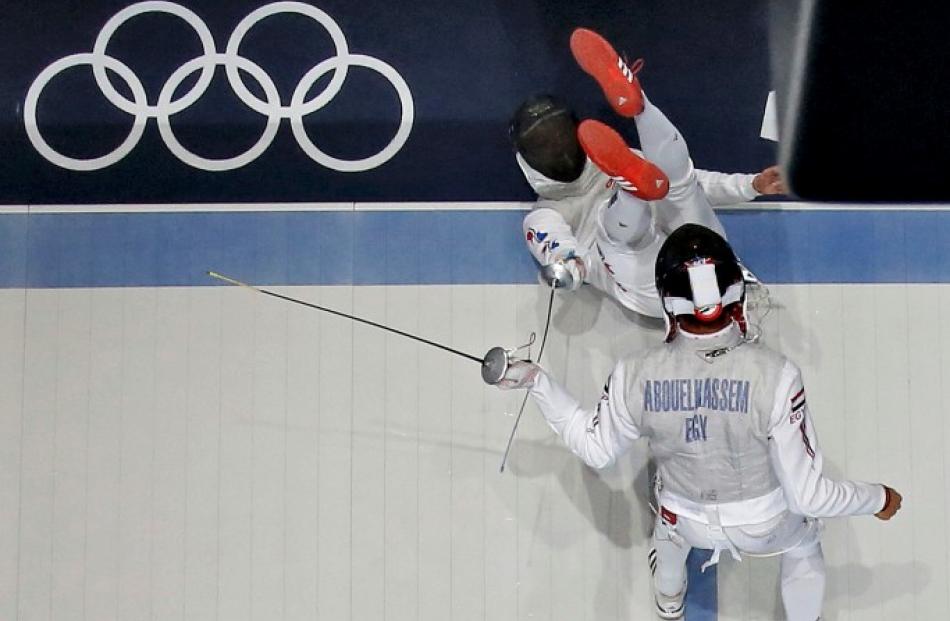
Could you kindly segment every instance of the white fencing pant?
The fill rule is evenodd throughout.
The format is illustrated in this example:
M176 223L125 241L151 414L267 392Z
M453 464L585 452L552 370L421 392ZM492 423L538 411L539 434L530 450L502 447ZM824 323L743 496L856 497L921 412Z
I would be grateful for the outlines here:
M649 204L620 189L601 210L598 216L598 227L594 246L585 258L587 273L586 281L619 301L625 306L643 315L658 318L663 317L655 282L655 266L657 255L666 236L657 233Z
M705 524L662 511L656 520L653 538L656 551L656 568L653 587L660 593L671 597L680 592L686 580L686 559L691 547L714 550L714 555L723 550L737 551L755 555L781 554L780 574L782 598L788 621L815 621L820 618L826 579L825 565L820 543L820 522L789 513L782 514L765 523L745 526L725 527ZM670 518L662 517L665 512Z

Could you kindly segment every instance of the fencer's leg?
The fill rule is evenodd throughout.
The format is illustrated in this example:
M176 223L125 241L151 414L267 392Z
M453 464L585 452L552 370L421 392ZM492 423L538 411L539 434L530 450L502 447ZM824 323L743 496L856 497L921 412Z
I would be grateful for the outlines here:
M653 537L653 549L650 553L650 562L654 577L654 592L658 616L665 619L677 619L682 617L687 584L686 573L686 559L692 547L681 537L677 536L674 527L660 516L657 516Z
M619 190L611 200L603 212L602 221L606 233L610 241L633 250L640 250L652 243L656 235L652 222L652 212L649 204L624 190Z
M642 112L634 117L644 156L662 169L670 180L671 187L686 180L694 172L686 142L673 124L660 109L653 105L644 93L643 95L644 107Z
M815 621L820 618L826 582L826 570L820 541L814 541L807 545L800 546L782 555L781 562L781 592L787 620L792 621Z
M725 238L725 232L709 201L698 182L686 141L668 118L643 94L644 110L634 118L645 157L664 171L669 179L669 192L659 206L657 217L661 229L669 233L685 223L700 224L715 231Z

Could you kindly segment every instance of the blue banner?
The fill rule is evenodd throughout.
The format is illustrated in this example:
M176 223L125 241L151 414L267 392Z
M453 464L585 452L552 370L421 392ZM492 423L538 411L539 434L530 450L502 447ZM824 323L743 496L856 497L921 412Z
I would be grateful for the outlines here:
M549 92L568 100L582 116L607 120L635 141L633 124L612 114L593 81L575 66L568 47L569 34L577 25L598 29L630 57L647 59L640 79L652 99L685 134L697 166L728 171L756 171L773 162L774 145L758 137L769 86L766 3L739 0L711 5L679 0L576 2L480 2L476 0L361 2L314 0L310 2L218 1L140 2L41 0L7 6L0 30L0 109L6 111L0 121L0 204L42 204L213 202L443 201L523 200L532 197L514 162L506 130L511 113L527 95Z

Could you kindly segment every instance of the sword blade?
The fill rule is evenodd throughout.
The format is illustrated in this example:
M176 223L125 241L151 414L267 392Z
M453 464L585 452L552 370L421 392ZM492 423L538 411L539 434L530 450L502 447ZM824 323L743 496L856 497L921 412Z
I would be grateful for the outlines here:
M482 364L483 359L430 340L366 319L285 295L249 284L213 271L207 271L208 275L213 278L234 285L246 288L252 291L348 319L378 328L443 350Z

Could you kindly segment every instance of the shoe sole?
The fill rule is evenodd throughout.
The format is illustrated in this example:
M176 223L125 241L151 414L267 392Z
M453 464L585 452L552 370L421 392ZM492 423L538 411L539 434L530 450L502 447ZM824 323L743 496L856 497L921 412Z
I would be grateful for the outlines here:
M662 610L659 606L657 603L656 610L656 615L665 620L674 621L684 618L684 608L682 607L675 613L668 613Z
M622 137L614 130L601 122L593 120L584 120L578 127L578 139L585 152L595 165L608 175L622 177L635 186L634 195L644 200L650 201L659 200L665 197L669 189L668 177L655 165L631 152Z
M608 102L617 114L626 117L633 117L643 111L643 101L638 80L634 76L630 81L624 76L618 64L620 57L611 45L602 37L589 29L579 28L571 34L570 47L576 61L581 68L598 82Z

